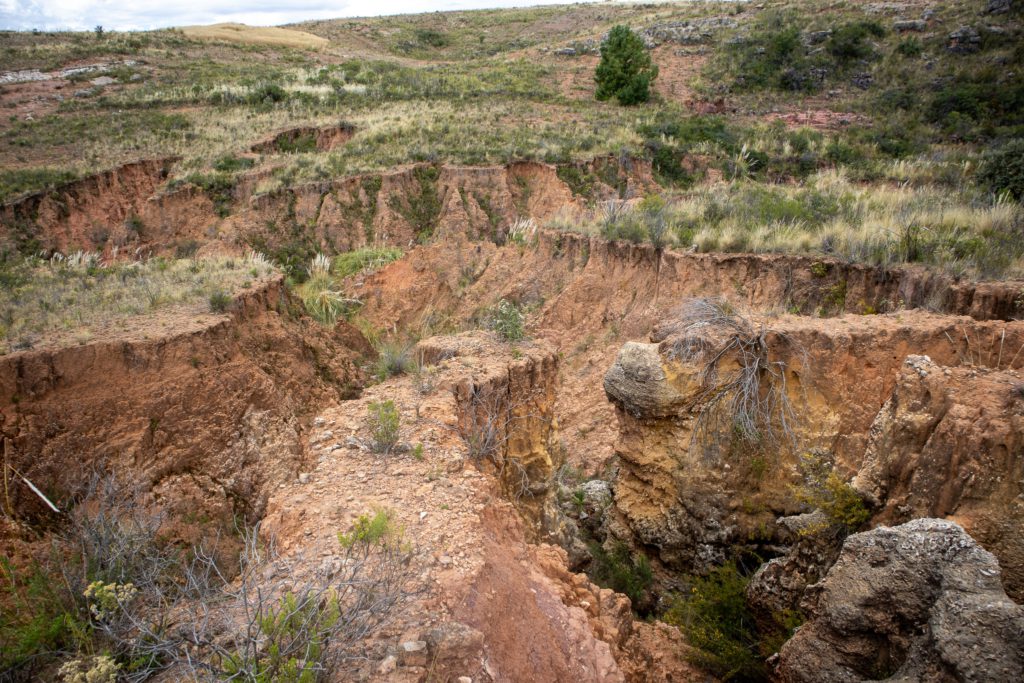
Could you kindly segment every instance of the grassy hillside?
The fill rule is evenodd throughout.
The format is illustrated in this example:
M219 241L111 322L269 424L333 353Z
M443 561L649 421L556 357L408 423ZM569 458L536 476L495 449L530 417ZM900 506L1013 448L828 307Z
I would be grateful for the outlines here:
M1007 221L978 223L973 216L994 210L1008 181L985 172L985 153L1024 135L1024 46L1021 11L987 14L987 0L937 5L921 2L879 4L811 1L801 2L580 5L309 22L286 27L283 37L307 36L288 45L268 43L268 31L232 30L223 40L214 29L136 33L4 34L3 68L53 70L103 61L104 68L45 81L1 85L0 100L10 113L0 124L0 200L140 157L180 155L174 176L239 171L254 165L271 168L257 190L421 161L486 164L527 158L558 163L609 153L648 157L671 202L694 203L713 183L730 183L715 196L749 195L748 186L814 203L824 174L839 174L852 192L827 201L863 204L865 192L881 191L877 211L895 217L943 214L955 209L964 220L937 232L926 224L919 228L955 261L971 257L980 247L958 245L960 232L1010 243L1020 239L1019 211ZM630 109L593 99L597 44L611 26L622 23L648 34L660 72L652 102ZM335 125L342 121L356 128L351 142L330 150L300 145L268 152L237 166L226 162L277 130L300 125ZM812 219L780 209L766 215L801 239L711 239L698 247L830 250L820 236L821 210L811 207ZM993 266L959 268L981 275L1016 273L1019 256L1012 248ZM891 201L892 188L916 192L910 201ZM676 230L679 245L690 244L686 228ZM112 82L94 86L92 80L105 74ZM704 219L699 233L721 223ZM847 209L826 209L829 220ZM862 226L863 212L850 219Z

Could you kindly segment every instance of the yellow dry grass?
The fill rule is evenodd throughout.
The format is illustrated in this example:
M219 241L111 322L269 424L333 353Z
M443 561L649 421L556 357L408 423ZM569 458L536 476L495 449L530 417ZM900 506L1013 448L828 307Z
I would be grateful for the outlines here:
M190 38L200 40L221 41L252 44L314 49L325 46L329 43L327 39L302 31L277 27L256 27L235 23L221 23L203 26L192 26L182 27L181 31Z

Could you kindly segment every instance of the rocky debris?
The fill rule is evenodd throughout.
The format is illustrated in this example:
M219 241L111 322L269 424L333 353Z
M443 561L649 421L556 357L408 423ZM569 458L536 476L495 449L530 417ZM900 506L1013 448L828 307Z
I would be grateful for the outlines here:
M964 26L960 27L949 34L949 42L947 48L949 51L957 54L968 54L978 52L981 47L981 38L977 29L971 26Z
M95 86L100 87L109 85L113 84L117 82L114 78L107 76L101 76L91 80L90 83Z
M54 77L49 74L45 73L37 69L25 69L27 70L11 71L0 73L0 85L14 84L19 83L41 81L49 80Z
M824 580L809 589L803 605L809 619L783 647L777 661L776 676L782 683L835 683L861 680L942 681L1015 681L1024 669L1024 608L1007 597L1000 583L1000 567L994 556L980 547L960 526L950 521L924 518L896 527L883 527L850 536Z
M1012 0L988 0L987 6L985 12L992 14L1001 14L1008 13L1012 7Z
M875 509L875 522L894 524L918 517L946 517L956 519L987 549L999 557L1008 593L1016 599L1024 599L1024 462L1024 402L1015 397L1015 387L1021 386L1020 372L969 367L942 367L926 356L909 356L900 370L892 395L874 419L863 460L852 484Z
M105 72L123 66L131 67L142 63L131 59L119 61L97 63L68 68L51 72L44 72L38 69L30 69L4 72L0 72L0 85L51 80L57 78L69 78L73 76Z
M529 528L502 493L500 474L484 461L469 461L457 425L464 410L454 389L471 383L479 387L504 387L507 396L531 396L557 378L557 366L533 362L555 353L545 346L519 342L516 352L487 333L479 332L421 341L422 349L437 358L436 388L424 395L411 377L398 377L366 389L362 397L334 405L311 420L320 434L329 426L332 440L365 433L367 403L389 398L400 412L402 437L424 445L421 457L343 449L324 452L306 486L294 481L278 489L269 504L264 528L290 558L304 553L320 565L334 558L309 550L336 542L335 535L360 515L383 507L392 511L394 522L415 552L412 558L411 603L368 646L369 661L339 680L420 681L429 675L440 680L576 680L595 683L688 680L695 674L683 659L685 651L668 632L633 622L628 599L592 584L586 576L569 572L566 552L551 545L529 545L526 539L542 534ZM606 486L589 486L596 501L607 497ZM526 443L532 440L519 434L514 438Z
M826 515L819 510L807 513L781 518L777 521L780 530L780 542L789 547L785 553L764 563L751 578L746 591L747 603L763 632L768 633L778 628L778 616L798 609L807 587L817 583L837 559L842 542L836 535L828 533L829 521Z
M654 25L643 30L640 34L647 44L652 47L665 43L674 43L682 45L693 45L709 42L719 30L736 28L737 24L736 20L729 17L710 17L704 19L662 23Z
M807 47L822 44L832 36L832 30L822 30L818 31L806 32L802 35L802 41Z
M874 81L873 75L868 72L862 72L854 75L851 79L851 83L853 86L863 90L867 90L873 85Z
M897 32L901 33L906 32L921 32L927 30L927 21L922 19L918 20L896 20L893 25L893 29Z

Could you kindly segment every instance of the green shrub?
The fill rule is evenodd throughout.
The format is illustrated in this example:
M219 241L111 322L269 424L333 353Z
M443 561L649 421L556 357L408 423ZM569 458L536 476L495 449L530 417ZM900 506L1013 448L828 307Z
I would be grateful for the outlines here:
M399 441L400 415L393 401L387 400L382 402L371 402L368 406L369 425L371 433L373 450L379 453L389 453Z
M747 607L745 593L749 579L740 572L734 562L715 568L707 577L691 578L690 593L675 598L663 618L668 623L678 626L685 634L689 643L695 648L693 661L724 681L761 681L767 679L767 672L759 651L759 640L754 620Z
M419 28L415 30L415 39L418 44L422 46L426 46L434 48L443 48L449 44L448 36L444 33L436 30L423 28Z
M658 74L658 68L653 64L641 38L626 26L618 25L611 29L608 38L600 47L601 59L595 73L595 80L597 84L596 99L604 101L614 97L622 105L633 105L648 101L650 94L650 86Z
M416 183L416 191L406 196L393 195L387 200L390 208L401 215L411 226L417 239L421 243L427 242L433 234L442 206L437 189L438 169L433 166L419 166L413 172Z
M525 317L517 305L505 299L503 299L488 312L487 324L488 328L496 332L501 339L507 342L518 341L525 338Z
M233 301L231 294L223 290L217 290L210 295L209 302L210 310L215 313L224 313L228 311Z
M842 480L832 467L828 454L820 452L811 452L800 456L799 469L804 482L794 492L797 500L811 509L820 509L826 516L830 526L826 529L810 529L806 533L833 532L843 537L860 529L870 518L870 513L860 495L848 484Z
M643 553L632 553L624 543L618 542L609 551L595 541L589 545L593 559L589 572L592 579L600 585L626 595L631 599L634 610L646 613L649 601L648 591L653 577L649 561Z
M789 13L770 12L762 14L756 21L748 38L730 43L716 56L716 60L726 62L719 66L725 77L733 76L733 90L753 90L770 88L789 90L811 90L817 85L806 75L809 66L801 39L800 20Z
M372 516L365 514L360 515L354 524L352 529L349 533L339 532L338 536L339 542L343 548L349 549L359 544L373 545L379 543L396 533L393 523L391 513L386 510L377 510Z
M923 48L921 42L916 36L909 36L898 43L895 49L896 53L904 57L911 58L920 56L923 52Z
M383 381L390 377L409 373L417 369L417 364L413 357L411 344L396 341L386 341L379 344L376 349L378 356L374 366L374 376L379 381Z
M230 212L231 205L233 201L236 182L235 178L230 174L218 172L210 174L193 173L186 177L185 181L202 189L212 200L215 210L220 217L226 217Z
M288 93L281 86L271 83L265 83L255 88L248 96L248 103L254 105L268 105L286 101L288 98Z
M229 154L221 157L216 160L213 165L214 170L224 173L233 173L250 168L255 164L254 160L250 158L233 156Z
M571 191L578 196L586 198L590 198L593 194L595 185L597 179L587 168L572 164L563 164L556 167L556 173L559 178L568 185Z
M278 138L275 143L277 150L284 153L311 153L317 151L317 137L315 133L311 132L307 132L292 136L286 135Z
M989 151L985 156L978 171L978 182L991 191L998 194L1007 193L1018 201L1024 200L1024 138L1019 138L1008 142L997 149Z
M840 64L845 65L851 62L870 58L875 55L874 50L867 40L871 37L879 38L885 35L885 29L876 21L857 21L842 25L834 30L827 43L827 50Z
M33 564L28 570L18 571L6 557L0 557L0 598L4 607L0 612L0 672L6 675L26 668L30 671L34 660L42 655L63 650L73 651L91 637L91 626L87 617L82 614L57 578L37 564Z

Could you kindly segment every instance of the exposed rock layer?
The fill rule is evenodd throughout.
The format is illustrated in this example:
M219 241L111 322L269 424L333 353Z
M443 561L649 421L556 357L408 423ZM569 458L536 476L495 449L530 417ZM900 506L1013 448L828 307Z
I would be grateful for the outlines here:
M923 518L893 528L883 527L848 537L839 558L823 581L811 588L804 606L810 618L782 648L777 670L778 679L785 683L842 683L866 680L937 681L997 681L1017 679L1024 670L1024 608L1007 598L1001 586L999 565L993 555L982 549L954 522Z

